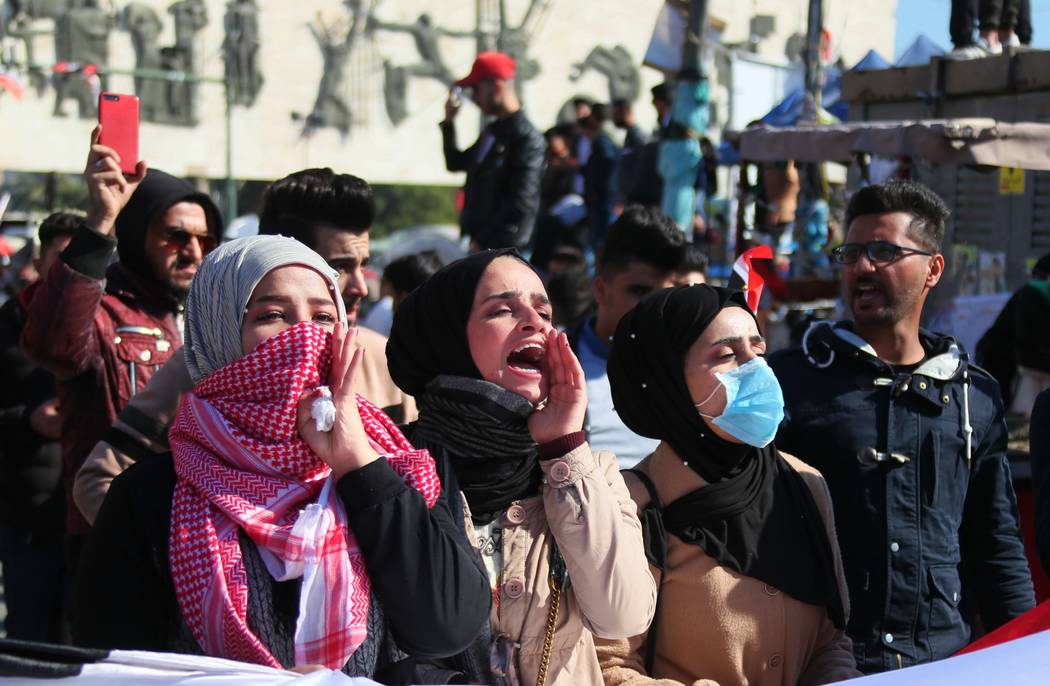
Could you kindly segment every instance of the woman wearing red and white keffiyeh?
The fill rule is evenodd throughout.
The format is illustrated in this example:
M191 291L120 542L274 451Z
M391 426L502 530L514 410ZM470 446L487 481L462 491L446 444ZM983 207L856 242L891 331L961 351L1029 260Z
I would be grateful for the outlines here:
M391 683L413 683L416 661L462 651L486 618L489 597L485 580L451 518L433 460L426 451L414 450L388 416L354 392L354 376L365 351L354 344L333 272L318 255L293 239L257 237L230 242L209 254L196 276L186 304L185 359L196 386L182 401L168 435L173 454L141 461L116 479L94 526L78 581L74 638L89 646L193 652L284 668L320 666Z

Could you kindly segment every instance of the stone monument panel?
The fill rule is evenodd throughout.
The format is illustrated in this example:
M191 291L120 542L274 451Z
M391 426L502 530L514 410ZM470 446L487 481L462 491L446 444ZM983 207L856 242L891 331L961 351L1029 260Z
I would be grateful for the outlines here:
M26 88L20 101L0 94L0 131L18 131L0 146L0 170L80 172L100 88L138 94L142 105L141 154L151 164L174 173L224 177L226 170L226 83L230 87L233 173L238 178L267 180L309 166L330 166L382 183L462 183L462 176L445 171L439 127L449 83L467 74L479 47L504 49L519 61L518 84L529 117L541 129L551 126L562 103L576 92L598 100L641 95L634 108L640 126L651 129L655 119L646 94L664 75L639 65L664 0L487 0L478 3L435 0L0 0L0 69L40 89ZM711 0L710 13L725 22L724 41L746 41L754 11L775 17L773 33L758 46L769 59L782 59L784 42L803 17L805 1L794 2ZM892 44L894 3L860 0L849 3L849 22L843 20L846 2L829 5L828 26L846 26L848 34L834 39L849 64L871 47ZM456 122L461 141L476 137L480 116L470 103ZM207 81L172 81L155 78L159 70Z

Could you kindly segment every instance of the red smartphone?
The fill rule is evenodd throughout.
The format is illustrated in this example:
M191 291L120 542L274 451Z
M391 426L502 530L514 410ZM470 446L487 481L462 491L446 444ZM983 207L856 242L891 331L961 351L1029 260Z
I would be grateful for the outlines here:
M99 123L102 127L99 143L114 149L120 157L120 169L127 174L134 174L139 157L139 99L133 95L102 92L99 97Z

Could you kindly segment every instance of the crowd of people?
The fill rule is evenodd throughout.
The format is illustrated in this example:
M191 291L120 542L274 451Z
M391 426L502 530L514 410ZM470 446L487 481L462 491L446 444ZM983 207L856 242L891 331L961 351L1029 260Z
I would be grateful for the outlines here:
M459 91L451 94L441 126L448 169L467 172L461 226L471 254L443 266L433 253L406 256L387 265L381 286L390 308L361 314L375 206L366 180L327 169L303 169L274 182L263 195L258 236L223 242L223 217L206 193L143 162L126 175L116 152L92 139L84 175L90 198L87 215L55 214L40 227L39 279L0 309L0 341L6 354L3 561L8 636L44 642L207 655L300 671L328 668L390 684L821 684L942 659L1036 605L1007 458L1003 398L997 382L950 337L919 328L922 306L943 275L946 206L931 190L915 182L893 181L860 189L848 201L844 241L829 256L841 271L849 319L810 326L798 347L769 352L755 312L742 292L706 283L706 253L659 205L660 192L624 190L659 182L655 149L633 122L628 103L575 103L577 123L541 134L529 123L513 90L514 60L488 52L456 86L494 120L470 148L459 150L455 128ZM603 130L608 111L630 141L619 151ZM1033 434L1033 456L1050 460L1050 442ZM1050 394L1041 394L1032 419L1050 411ZM669 90L657 88L653 103L666 105Z

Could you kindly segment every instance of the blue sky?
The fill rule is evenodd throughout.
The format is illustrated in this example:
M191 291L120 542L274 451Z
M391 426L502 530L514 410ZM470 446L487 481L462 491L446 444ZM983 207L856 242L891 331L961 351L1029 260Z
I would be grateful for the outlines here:
M896 32L892 55L888 49L874 46L878 52L888 59L896 60L918 35L924 32L936 43L948 51L952 48L948 29L951 4L950 0L898 0ZM1031 0L1033 32L1032 46L1045 49L1050 48L1050 0Z

